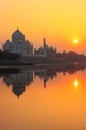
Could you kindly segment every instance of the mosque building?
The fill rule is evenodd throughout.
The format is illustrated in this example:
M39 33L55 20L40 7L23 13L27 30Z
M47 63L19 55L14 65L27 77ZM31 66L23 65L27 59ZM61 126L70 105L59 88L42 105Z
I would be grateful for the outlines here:
M50 47L48 46L46 42L46 39L44 37L43 42L43 47L39 47L38 49L34 49L34 53L35 55L39 55L47 57L52 56L56 56L57 52L55 47L55 50L52 46Z

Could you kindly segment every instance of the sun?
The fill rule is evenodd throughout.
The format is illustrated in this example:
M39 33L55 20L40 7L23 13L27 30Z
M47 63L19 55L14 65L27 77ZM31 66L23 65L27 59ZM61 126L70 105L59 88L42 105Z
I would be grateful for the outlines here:
M78 39L74 39L73 42L74 44L78 44L79 40Z

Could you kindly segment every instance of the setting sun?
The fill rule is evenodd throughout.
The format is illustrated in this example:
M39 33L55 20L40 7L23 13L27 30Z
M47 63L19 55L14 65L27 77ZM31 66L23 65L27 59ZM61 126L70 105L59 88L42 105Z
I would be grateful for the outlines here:
M78 44L79 40L78 42L78 39L75 39L73 40L74 44Z

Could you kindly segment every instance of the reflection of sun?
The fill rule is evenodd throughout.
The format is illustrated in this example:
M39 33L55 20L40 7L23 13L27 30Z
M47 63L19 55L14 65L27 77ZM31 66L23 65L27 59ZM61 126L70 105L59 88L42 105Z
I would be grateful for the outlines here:
M73 83L75 85L73 86L77 88L79 85L79 83L77 79L75 79Z

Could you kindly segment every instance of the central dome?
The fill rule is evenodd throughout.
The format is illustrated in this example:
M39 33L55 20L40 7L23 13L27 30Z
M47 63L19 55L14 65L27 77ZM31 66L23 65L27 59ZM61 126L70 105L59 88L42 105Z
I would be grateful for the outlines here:
M12 35L12 39L20 38L24 38L25 37L22 32L21 32L17 29Z

